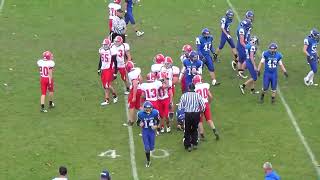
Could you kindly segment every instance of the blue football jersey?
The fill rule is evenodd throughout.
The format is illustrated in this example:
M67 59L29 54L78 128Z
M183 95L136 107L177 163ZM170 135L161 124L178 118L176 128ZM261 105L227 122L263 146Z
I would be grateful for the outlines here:
M230 26L232 23L232 19L230 19L224 16L223 18L222 16L220 23L221 21L221 28L225 29L227 32L230 32Z
M192 74L192 69L195 68L198 72L198 70L203 68L202 67L203 62L200 60L192 61L188 59L185 59L183 62L183 64L185 68L185 73L184 71L186 78L191 79L193 78L194 74Z
M250 36L250 32L243 27L239 25L236 32L237 40L237 49L243 49L245 48L241 45L240 40L240 35L243 35L244 36L244 40L246 44L249 42ZM249 32L249 36L248 34Z
M200 36L196 38L197 51L200 56L210 55L210 50L213 54L214 51L213 46L213 40L214 40L212 35L208 36L209 37L205 37L201 35Z
M246 55L246 59L249 60L250 60L250 53L253 52L254 53L254 57L255 56L257 49L257 47L253 45L252 46L249 42L247 45L246 43L245 51Z
M309 36L307 36L304 40L304 45L307 45L307 52L310 53L308 54L312 56L317 54L317 48L318 42L316 40Z
M272 73L277 73L277 70L278 64L282 64L282 54L279 52L275 52L273 55L269 50L262 52L262 60L266 61L265 62L265 72Z
M149 114L144 111L145 110L140 110L137 114L138 119L138 123L139 125L141 121L142 123L143 121L144 125L143 129L152 129L152 125L153 126L157 125L159 118L159 114L158 110L154 109Z

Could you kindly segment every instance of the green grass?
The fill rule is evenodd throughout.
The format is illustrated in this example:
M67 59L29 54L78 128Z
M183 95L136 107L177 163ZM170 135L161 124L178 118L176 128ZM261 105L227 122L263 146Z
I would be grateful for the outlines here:
M0 18L0 128L0 179L49 179L55 176L60 165L67 165L70 179L97 179L101 170L107 167L112 173L113 179L132 179L128 138L128 130L121 125L126 120L124 96L120 96L119 103L102 109L99 104L104 95L96 72L97 60L97 51L107 31L107 26L105 4L103 0L65 1L61 0L25 1L12 0L6 2ZM171 153L169 157L161 159L153 159L152 167L147 170L144 166L144 156L142 143L138 127L133 128L138 175L140 179L197 179L244 179L263 179L262 163L270 160L283 179L297 180L306 179L316 179L317 175L301 143L279 98L274 106L267 95L265 104L257 105L257 97L249 95L241 96L237 85L243 82L236 78L230 67L231 53L226 46L221 55L222 62L216 65L218 80L222 80L222 86L214 88L213 117L222 137L221 141L215 142L206 125L207 140L199 145L199 150L189 153L185 152L182 145L182 133L177 131L157 137L156 148L164 149ZM255 17L253 33L260 38L260 49L265 50L268 44L273 41L277 42L290 76L287 81L280 75L280 87L316 157L320 158L320 144L318 137L320 124L317 112L320 112L318 88L305 88L302 80L309 69L302 53L302 46L304 38L320 17L317 10L320 3L315 0L306 1L300 0L284 1L274 0L238 1L232 0L233 5L241 16L249 9L254 9ZM160 51L175 58L175 64L180 66L179 58L181 47L186 43L194 44L194 40L203 27L209 27L216 38L215 48L220 39L219 20L229 6L226 1L201 0L193 1L164 0L162 1L142 1L140 6L135 6L135 14L138 25L146 32L142 38L137 38L129 26L128 38L136 65L142 68L144 75L148 72L153 56ZM57 108L46 114L39 113L39 99L40 93L36 63L42 52L48 49L53 50L56 62L55 81L56 92L55 97ZM121 156L115 159L96 156L107 149L115 149ZM118 80L117 89L122 93L122 83ZM231 28L234 33L238 23L236 19ZM210 79L205 69L205 80ZM261 86L260 78L257 87Z

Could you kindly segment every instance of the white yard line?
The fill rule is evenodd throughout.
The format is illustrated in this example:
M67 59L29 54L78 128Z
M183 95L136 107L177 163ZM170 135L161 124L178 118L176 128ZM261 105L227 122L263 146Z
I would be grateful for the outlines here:
M1 14L4 4L5 0L0 0L0 12Z
M280 86L278 86L278 90L279 96L283 105L285 108L293 126L294 126L296 132L299 138L299 139L303 145L316 171L318 178L320 178L320 168L315 156L312 150L308 144L300 128L292 111L290 107L287 103L281 91L280 90ZM234 7L230 1L231 0L226 0L229 6L233 11L236 17L239 22L241 21L240 17ZM261 54L261 52L259 52L257 53Z
M130 152L130 156L132 171L133 179L135 180L139 180L138 173L137 174L137 169L135 157L135 149L133 135L132 126L128 126L129 142ZM128 103L127 105L128 100L128 96L127 95L123 96L125 97L125 106L127 117L127 121L129 120Z

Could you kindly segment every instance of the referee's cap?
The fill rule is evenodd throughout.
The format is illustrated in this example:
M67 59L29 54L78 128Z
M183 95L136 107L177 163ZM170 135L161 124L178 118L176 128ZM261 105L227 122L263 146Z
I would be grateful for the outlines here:
M272 169L272 164L269 162L265 162L263 165L263 169Z

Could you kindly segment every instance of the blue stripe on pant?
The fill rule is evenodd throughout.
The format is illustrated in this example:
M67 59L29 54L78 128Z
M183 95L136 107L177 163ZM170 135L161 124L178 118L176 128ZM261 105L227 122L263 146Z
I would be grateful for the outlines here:
M313 55L312 58L313 56L313 60L310 60L308 57L307 60L308 62L312 71L315 73L317 73L318 65L317 59L317 55Z

